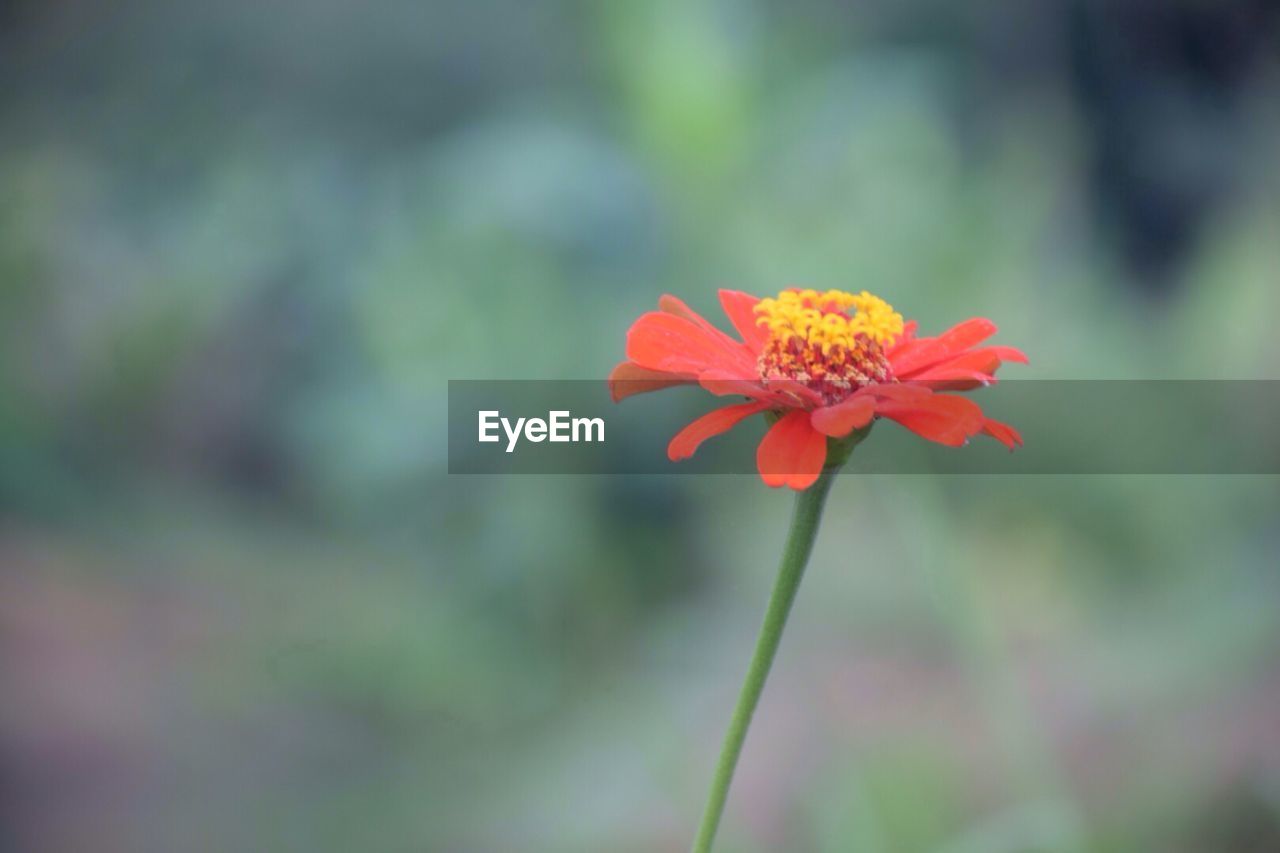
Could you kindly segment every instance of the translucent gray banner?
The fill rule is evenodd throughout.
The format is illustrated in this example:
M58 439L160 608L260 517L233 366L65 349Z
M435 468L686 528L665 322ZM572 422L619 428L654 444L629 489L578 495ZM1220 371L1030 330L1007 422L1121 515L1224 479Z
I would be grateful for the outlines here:
M887 420L880 420L852 455L847 472L877 474L1280 474L1280 380L1007 380L969 394L989 415L1020 430L1026 445L1012 453L996 441L980 435L960 449L936 445ZM454 475L533 474L747 474L755 471L755 448L767 428L762 415L749 418L723 435L708 439L693 458L676 463L667 460L666 444L683 426L711 409L743 401L741 397L715 397L695 386L677 387L613 403L605 381L451 380L448 385L448 471Z

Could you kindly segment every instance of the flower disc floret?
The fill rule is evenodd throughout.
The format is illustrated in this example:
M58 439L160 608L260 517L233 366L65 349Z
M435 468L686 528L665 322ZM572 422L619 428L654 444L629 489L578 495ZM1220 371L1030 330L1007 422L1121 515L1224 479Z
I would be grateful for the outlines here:
M903 318L885 301L865 291L857 295L835 289L822 292L789 288L774 298L763 299L754 308L757 324L768 333L757 364L761 380L784 380L800 382L821 396L825 403L838 402L868 383L893 381L892 370L883 350L904 330Z

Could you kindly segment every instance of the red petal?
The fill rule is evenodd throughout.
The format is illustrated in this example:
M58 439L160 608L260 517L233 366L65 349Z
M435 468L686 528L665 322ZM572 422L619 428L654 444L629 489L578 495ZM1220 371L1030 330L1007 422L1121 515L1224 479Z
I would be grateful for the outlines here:
M789 379L770 379L763 383L768 390L777 395L780 400L784 401L784 405L789 408L803 407L808 408L814 408L822 406L824 402L822 396L801 382Z
M632 326L627 335L627 357L644 368L675 373L699 373L712 368L718 368L744 378L756 375L755 359L745 345L733 341L722 333L708 330L694 321L671 313L651 312L642 315Z
M911 380L915 382L920 382L935 391L966 391L993 384L998 380L994 375L961 368L932 368L927 373L918 375Z
M702 442L709 438L727 431L743 419L767 409L767 404L753 402L729 406L709 412L689 424L673 437L668 446L668 455L671 461L679 461L691 457Z
M929 371L956 357L967 357L974 353L984 353L986 358L993 359L988 366L967 363L963 366L993 374L1001 361L1027 362L1027 358L1019 349L1003 346L993 346L975 350L969 349L996 333L996 325L986 318L971 318L953 327L936 338L922 338L899 344L891 349L887 355L897 377L921 379L923 371Z
M962 446L970 436L977 434L982 428L984 419L980 407L970 399L948 395L932 394L914 401L903 401L885 400L878 403L877 413L890 418L925 438L949 446Z
M934 378L942 378L934 375L944 371L955 370L969 370L987 374L994 374L1000 363L1000 359L990 351L992 348L963 351L950 356L922 371L916 373L911 377L914 382L924 382Z
M872 420L876 411L876 402L873 396L861 395L852 397L836 405L815 410L811 413L810 422L816 430L828 436L840 438L846 436L856 429L863 427Z
M1025 356L1014 348L993 346L960 352L911 375L911 382L927 383L930 387L963 390L994 382L994 375L1003 360L1019 360L1025 362Z
M632 362L621 362L611 372L607 381L611 397L615 403L632 395L659 390L676 385L689 383L696 380L691 374L678 374L644 368Z
M1023 444L1023 440L1020 434L1014 427L986 417L981 431L1006 445L1010 451Z
M711 336L727 345L736 346L740 344L688 306L684 301L674 295L664 294L659 299L659 311L688 320L701 328Z
M909 377L913 373L928 368L951 354L947 347L935 338L919 338L896 346L888 357L895 375L899 378Z
M958 352L972 347L995 334L998 328L991 320L984 318L971 318L955 325L945 332L938 336L937 340L952 352Z
M819 478L826 456L826 437L811 427L808 412L797 410L788 413L773 425L760 443L757 453L757 464L763 480L770 487L788 486L796 490L802 490L812 485Z
M753 310L760 300L756 297L740 291L720 289L719 296L723 310L738 333L746 344L757 354L763 350L768 337L767 330L757 324L758 317Z
M1007 346L993 346L985 348L985 351L989 352L995 356L1002 362L1006 361L1024 364L1030 363L1028 357L1020 350L1016 348Z
M886 383L869 385L854 393L860 395L871 395L879 398L905 402L915 401L932 395L930 389L926 386L916 384L912 381L905 383Z
M760 401L770 403L770 408L796 408L801 405L800 401L778 389L768 387L757 378L743 379L729 372L717 369L702 372L698 378L699 383L704 389L717 396L741 395Z

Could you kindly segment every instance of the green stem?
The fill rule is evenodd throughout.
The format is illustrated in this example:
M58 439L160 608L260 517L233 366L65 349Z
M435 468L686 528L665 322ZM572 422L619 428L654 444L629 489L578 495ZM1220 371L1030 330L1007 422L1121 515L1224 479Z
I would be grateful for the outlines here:
M778 648L780 640L815 540L827 496L839 464L825 468L815 485L798 493L780 566L753 656L726 734L707 802L693 848L694 853L710 853L735 769L752 719Z

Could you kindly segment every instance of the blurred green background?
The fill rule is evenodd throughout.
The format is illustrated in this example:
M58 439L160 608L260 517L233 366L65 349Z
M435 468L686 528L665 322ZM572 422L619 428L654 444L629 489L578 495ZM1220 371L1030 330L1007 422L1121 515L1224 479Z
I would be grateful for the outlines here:
M0 20L0 847L24 851L677 851L688 845L774 571L792 498L744 477L447 477L444 384L451 378L600 378L621 357L626 326L668 291L716 318L715 287L771 293L788 284L876 291L934 333L964 316L988 315L1033 358L1024 378L1280 377L1280 18L1273 3L1064 0L1039 4L906 2L404 3L7 0ZM1280 849L1280 493L1271 477L842 478L734 786L720 841L724 851L1270 851Z

